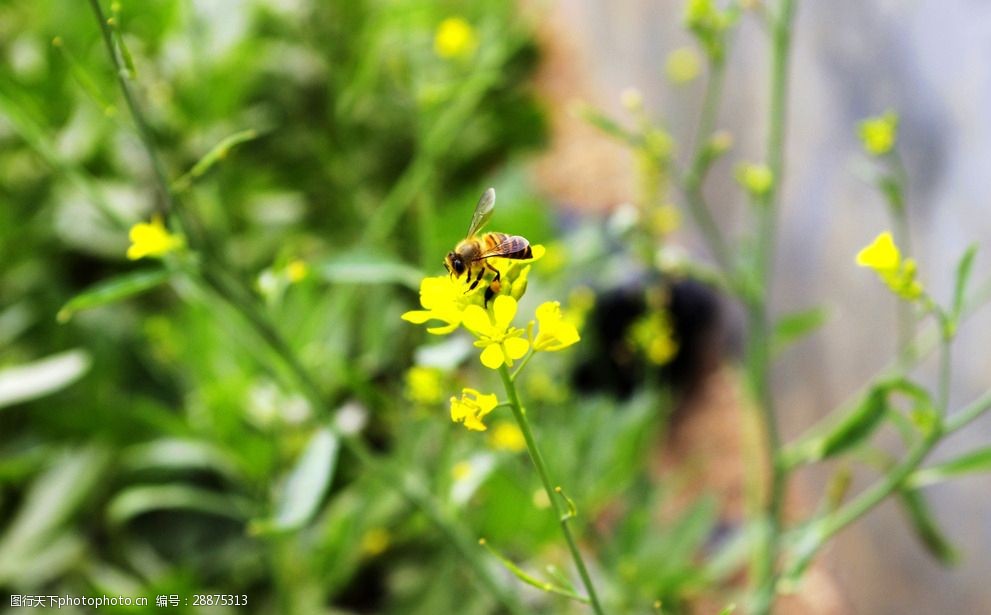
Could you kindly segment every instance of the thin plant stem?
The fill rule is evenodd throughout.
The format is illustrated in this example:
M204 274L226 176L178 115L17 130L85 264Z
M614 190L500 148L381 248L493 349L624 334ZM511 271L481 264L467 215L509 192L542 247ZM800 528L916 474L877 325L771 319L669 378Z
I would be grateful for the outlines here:
M513 378L506 366L502 365L499 370L515 419L524 437L531 460L540 478L548 498L557 517L572 558L584 585L590 604L597 615L604 615L587 568L571 532L569 524L570 515L562 508L560 501L561 496L554 487L541 453L537 445L527 418L525 409L520 402Z
M128 72L120 60L112 39L112 33L98 0L90 0L91 7L97 18L104 43L116 69L116 77L130 114L135 123L139 137L142 141L151 163L156 179L156 184L160 193L159 209L161 214L167 214L173 207L172 195L169 186L164 167L157 153L150 128L141 109L137 103L126 76Z
M710 69L699 122L695 137L694 154L690 169L681 182L689 213L716 261L725 273L729 275L732 265L732 258L726 241L705 201L702 191L702 185L705 173L711 163L711 156L708 150L708 142L714 131L725 78L725 66L722 61L710 60Z
M906 255L912 255L912 245L908 215L904 195L906 187L903 174L898 174L900 201L889 200L888 206L894 229L896 243L901 246ZM911 343L915 335L916 321L913 306L910 302L899 301L897 316L898 340L897 355L899 363L904 367L910 360L909 352Z
M791 41L791 30L795 6L793 0L781 0L772 26L772 71L770 83L770 105L767 144L767 159L774 181L765 203L758 210L758 229L755 265L758 292L748 302L749 339L747 357L747 374L766 437L765 446L770 479L764 513L763 543L755 559L751 582L754 590L752 610L757 615L769 614L773 607L778 575L777 563L780 543L784 497L788 475L780 460L781 441L771 388L771 366L769 305L776 241L777 216L784 173L784 143L787 114L788 73Z

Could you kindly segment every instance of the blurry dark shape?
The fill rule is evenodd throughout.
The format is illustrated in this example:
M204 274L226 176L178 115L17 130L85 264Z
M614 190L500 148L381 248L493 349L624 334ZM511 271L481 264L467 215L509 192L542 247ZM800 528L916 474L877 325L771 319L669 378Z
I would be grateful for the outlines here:
M714 289L697 281L688 279L671 280L659 279L652 284L640 281L600 292L584 333L583 346L588 355L575 371L573 377L575 389L584 392L604 392L626 399L640 387L649 384L671 384L681 395L690 395L703 378L717 368L725 348L722 314L719 295ZM673 358L662 365L652 365L629 342L631 327L648 311L648 295L660 289L667 298L665 309L669 316L677 349Z

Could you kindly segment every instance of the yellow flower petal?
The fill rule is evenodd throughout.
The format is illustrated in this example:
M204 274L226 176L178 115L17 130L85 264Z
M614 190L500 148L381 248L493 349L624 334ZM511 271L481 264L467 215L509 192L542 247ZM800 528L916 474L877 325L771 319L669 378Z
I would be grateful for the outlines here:
M420 310L414 310L412 311L407 311L401 315L401 319L414 324L422 324L431 319L431 312Z
M580 337L576 328L572 323L564 319L558 302L546 302L537 307L536 314L538 325L538 333L533 345L535 351L558 351L568 347L580 341Z
M504 295L496 296L493 306L493 313L496 327L501 330L505 330L511 323L517 311L517 302L513 297Z
M183 241L181 237L172 234L167 230L161 217L156 216L150 223L138 223L132 226L129 232L129 238L131 242L126 254L128 259L135 260L146 257L160 257L166 254L177 250L182 247Z
M477 334L483 334L489 332L492 327L488 313L481 306L471 305L466 308L462 316L462 321L466 328Z
M526 354L529 349L529 342L525 339L521 337L513 337L505 340L503 344L505 354L512 360L516 360L521 358Z
M877 236L871 244L864 248L857 254L856 261L859 266L866 267L879 271L890 271L897 270L901 259L900 252L896 245L890 232L883 232Z
M500 368L505 362L505 356L501 344L489 344L482 352L480 356L480 360L485 367L495 370Z
M463 388L461 398L450 397L451 416L452 421L463 423L468 430L483 431L487 428L481 420L494 409L498 403L496 394L482 394L476 390L468 388Z

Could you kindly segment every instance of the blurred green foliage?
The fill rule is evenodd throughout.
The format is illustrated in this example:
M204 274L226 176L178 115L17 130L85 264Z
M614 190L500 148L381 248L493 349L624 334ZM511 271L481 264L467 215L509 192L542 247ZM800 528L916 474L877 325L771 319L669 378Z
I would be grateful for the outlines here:
M161 281L148 263L126 261L127 228L161 207L151 166L119 91L93 15L83 2L40 1L0 4L0 392L0 590L4 593L143 596L223 593L249 596L248 610L182 607L175 612L283 612L483 613L500 611L449 544L390 485L365 474L330 434L324 417L266 357L257 333L230 307L182 278L123 302L93 307L82 302L64 325L55 316L71 298L95 283L136 272L135 288ZM331 402L368 421L364 437L389 460L406 468L458 518L502 553L542 576L545 563L568 569L552 517L533 500L538 484L520 454L493 449L447 422L444 398L419 405L406 398L403 376L423 338L398 318L412 303L419 272L436 273L446 250L461 238L481 187L498 184L501 203L493 226L524 232L535 243L551 240L553 223L544 203L532 197L519 165L522 154L544 143L547 123L528 82L539 58L532 25L510 2L251 0L212 3L131 0L104 6L135 69L132 81L167 172L190 212L204 255L223 263L263 298L268 315ZM565 363L550 363L532 379L532 406L548 454L580 499L586 525L632 494L644 496L646 448L659 426L662 397L645 393L620 408L605 400L572 398ZM692 577L684 572L715 521L710 506L687 515L680 550L671 550L644 509L619 525L631 548L608 553L597 576L616 576L608 600L644 612L660 596L674 613ZM481 43L471 58L439 58L434 52L434 29L452 14L471 22ZM527 590L523 598L538 611L572 612L568 602ZM540 283L564 293L575 269ZM457 366L465 357L450 345L432 352ZM452 393L467 378L457 369L443 383ZM301 281L285 277L294 261L307 264Z

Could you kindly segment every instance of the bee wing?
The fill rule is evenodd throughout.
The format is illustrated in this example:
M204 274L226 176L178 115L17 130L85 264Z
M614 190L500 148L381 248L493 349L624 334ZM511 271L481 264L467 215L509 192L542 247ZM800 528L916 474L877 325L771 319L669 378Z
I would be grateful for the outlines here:
M511 236L507 235L502 238L500 242L488 249L482 252L479 258L482 259L494 257L502 257L523 259L532 257L532 253L528 239L521 236Z
M468 230L466 237L473 237L489 220L493 212L496 199L495 189L490 187L482 195L475 208Z

